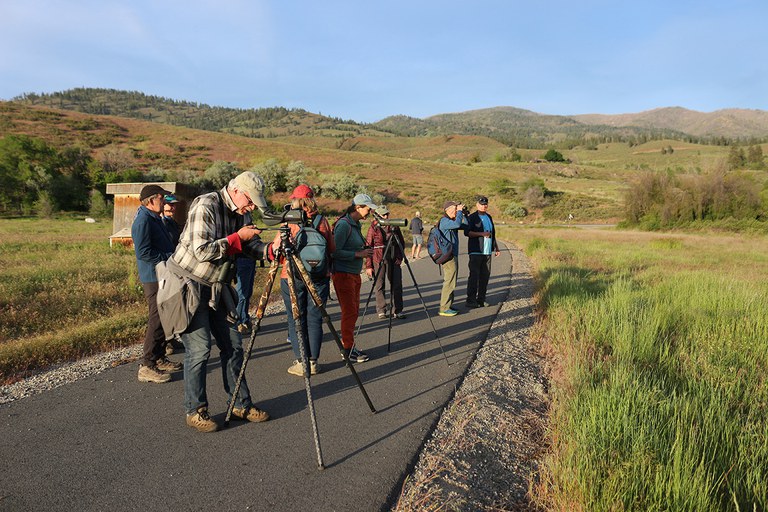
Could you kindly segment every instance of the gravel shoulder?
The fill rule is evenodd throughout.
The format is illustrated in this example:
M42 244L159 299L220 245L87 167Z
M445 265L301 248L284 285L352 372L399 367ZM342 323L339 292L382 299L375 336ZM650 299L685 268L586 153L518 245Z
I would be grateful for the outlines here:
M533 483L544 448L546 422L549 400L544 360L529 336L535 320L534 285L529 262L523 253L509 244L513 259L508 298L501 306L486 340L452 400L445 409L432 436L426 441L415 467L405 482L398 502L393 511L453 510L466 511L489 510L539 510L531 501L528 492Z

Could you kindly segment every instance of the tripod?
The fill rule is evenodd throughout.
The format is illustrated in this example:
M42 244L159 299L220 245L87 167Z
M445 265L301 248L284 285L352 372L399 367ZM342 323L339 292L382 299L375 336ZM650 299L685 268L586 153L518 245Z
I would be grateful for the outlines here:
M376 227L384 234L386 240L384 248L382 261L374 275L373 280L374 284L369 292L360 322L355 336L356 340L362 327L369 303L374 292L381 272L385 270L382 280L382 290L386 291L386 281L391 275L392 270L395 264L394 261L393 241L399 247L405 263L415 287L425 313L430 323L431 327L447 365L450 366L450 363L445 352L440 338L437 332L416 280L405 252L403 244L395 234L393 229L388 232L380 224ZM390 289L388 324L388 336L387 351L391 352L391 343L392 321L394 309L394 295Z
M246 368L266 307L268 300L277 277L280 257L283 257L285 262L292 314L296 325L296 331L298 338L298 345L304 369L304 380L319 469L324 469L318 429L311 391L310 379L311 375L308 353L308 345L302 333L301 314L296 293L296 275L300 278L310 295L313 302L320 311L333 336L345 364L352 374L362 394L372 413L377 413L360 379L342 345L340 336L334 327L318 293L303 263L296 253L290 238L290 229L288 225L280 227L280 247L270 267L268 281L260 298L256 314L257 319L252 331L247 347L242 366L235 385L233 396L237 396ZM234 404L234 400L230 400L224 424L229 422Z

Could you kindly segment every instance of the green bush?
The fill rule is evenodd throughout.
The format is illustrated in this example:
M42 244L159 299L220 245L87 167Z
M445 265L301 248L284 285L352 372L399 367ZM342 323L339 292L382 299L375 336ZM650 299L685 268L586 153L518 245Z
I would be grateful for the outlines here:
M528 212L523 206L518 203L513 201L508 204L504 211L504 214L510 217L515 218L523 218L527 216Z

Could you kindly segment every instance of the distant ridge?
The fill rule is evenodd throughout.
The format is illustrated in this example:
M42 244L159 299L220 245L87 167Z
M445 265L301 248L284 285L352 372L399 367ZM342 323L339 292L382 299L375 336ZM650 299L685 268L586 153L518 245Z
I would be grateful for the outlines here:
M455 113L444 113L422 119L401 115L390 116L374 123L368 124L312 113L302 109L289 109L281 107L242 109L215 107L193 102L152 96L140 92L89 88L79 88L50 94L27 94L14 98L15 102L95 114L112 115L258 138L302 137L313 136L346 138L396 135L412 137L451 135L472 135L489 137L510 146L522 148L569 147L607 142L641 143L648 140L670 139L696 143L726 144L738 140L768 141L768 112L748 109L725 109L710 113L698 112L679 107L666 107L638 113L609 115L599 114L565 115L549 115L509 106L502 106Z
M740 109L724 109L706 113L690 110L680 107L667 107L636 113L611 115L597 114L587 114L570 116L578 121L587 124L597 124L616 127L624 127L633 126L645 128L656 128L674 130L701 137L755 138L761 139L768 136L768 112L760 110Z

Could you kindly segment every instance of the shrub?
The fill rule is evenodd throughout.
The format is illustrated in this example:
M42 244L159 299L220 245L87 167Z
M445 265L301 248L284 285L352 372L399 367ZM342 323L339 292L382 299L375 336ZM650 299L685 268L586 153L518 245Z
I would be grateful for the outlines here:
M523 206L518 203L513 201L514 202L510 202L504 211L504 214L510 217L515 218L523 218L527 216L528 212Z
M551 162L565 162L566 160L562 154L558 151L552 148L547 151L543 157L544 160Z
M285 177L285 184L286 190L291 190L302 183L306 183L309 170L302 161L291 161L286 168L284 173Z
M276 159L269 159L262 163L255 165L250 170L263 178L265 186L264 195L267 196L272 193L286 191L287 189L286 183L287 177L286 173Z
M334 173L326 176L326 179L321 186L322 196L334 199L350 199L360 192L361 188L358 183L359 179L358 175L352 175L344 173Z

